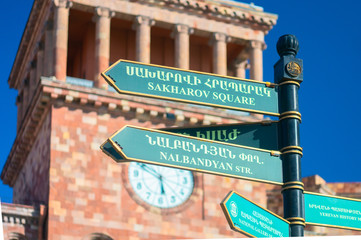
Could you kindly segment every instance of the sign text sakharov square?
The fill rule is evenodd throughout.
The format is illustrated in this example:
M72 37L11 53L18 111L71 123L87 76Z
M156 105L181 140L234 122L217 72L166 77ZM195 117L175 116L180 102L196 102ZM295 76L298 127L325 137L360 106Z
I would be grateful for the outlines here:
M179 69L124 60L119 60L102 73L102 75L110 85L120 93L170 100L216 107L266 114L275 116L279 116L278 105L278 98L277 85L256 81L223 76L212 74Z

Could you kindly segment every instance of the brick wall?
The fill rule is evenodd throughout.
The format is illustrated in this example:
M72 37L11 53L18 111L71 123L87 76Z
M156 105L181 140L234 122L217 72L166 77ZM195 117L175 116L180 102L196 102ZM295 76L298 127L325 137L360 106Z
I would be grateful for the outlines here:
M234 190L244 195L251 200L283 217L282 198L279 187L267 184L252 182L206 174L195 173L195 189L190 201L175 211L163 211L137 203L127 181L127 169L128 163L117 164L100 150L99 146L113 133L126 124L136 125L151 128L169 127L176 121L159 116L141 115L134 109L121 112L114 111L110 114L106 108L96 108L85 105L82 110L77 106L58 101L54 105L46 118L14 188L14 202L26 204L29 200L33 203L42 202L48 202L48 239L91 239L94 234L104 234L114 239L164 239L245 237L231 230L219 205L229 191ZM304 179L305 189L309 191L346 196L356 196L360 187L360 183L328 183L317 175ZM360 232L311 226L307 226L305 235L345 235L358 234ZM9 225L6 229L7 234L12 232L25 233L22 227Z
M266 206L266 189L269 185L227 178L205 174L195 174L196 188L190 202L185 205L180 212L172 213L146 208L139 204L131 197L132 193L128 188L128 184L124 174L127 168L127 163L117 164L100 150L99 146L114 132L118 130L125 124L129 124L152 128L160 128L165 126L164 121L158 117L139 120L135 119L135 112L130 111L121 115L111 115L105 110L80 109L69 106L60 105L52 108L52 118L50 180L48 236L52 239L79 239L94 233L103 233L115 239L143 239L147 238L156 239L223 237L242 237L242 235L230 230L219 204L230 190L235 190L245 195L261 205Z
M33 145L31 150L26 159L23 167L17 179L13 189L13 203L33 205L44 204L48 202L49 184L49 172L50 150L50 130L51 118L50 113L45 119L41 128L36 137Z

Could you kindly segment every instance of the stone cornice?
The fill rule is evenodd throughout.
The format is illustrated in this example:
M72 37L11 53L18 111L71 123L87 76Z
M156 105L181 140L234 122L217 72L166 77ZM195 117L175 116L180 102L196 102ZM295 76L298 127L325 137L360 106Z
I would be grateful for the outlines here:
M50 6L52 2L51 0L35 0L31 11L24 31L22 37L16 56L12 69L9 76L8 82L11 88L17 88L22 79L21 78L24 74L28 65L27 63L31 61L30 57L31 58L34 53L39 35L43 28L45 19L49 13Z
M23 118L23 120L20 124L16 138L12 146L10 153L1 173L1 178L4 184L6 184L12 187L15 183L15 181L25 161L27 156L31 149L38 131L39 131L43 121L49 109L50 96L43 93L41 84L40 83L34 88L36 91L28 106L29 106Z
M266 26L270 29L276 24L279 15L270 13L264 12L262 7L255 6L251 4L221 0L124 0L116 3L109 1L102 1L102 5L112 10L116 11L117 6L120 6L125 3L136 3L163 8L168 8L204 16L217 19L218 21L235 22L249 24L254 24ZM95 6L100 2L96 0L72 0L76 8L81 8L84 10L89 6ZM127 14L133 14L128 10Z
M45 118L51 106L71 106L76 108L87 109L112 114L119 115L125 112L135 112L136 118L159 122L159 120L178 126L191 125L227 124L232 123L249 121L258 121L254 117L235 114L239 112L197 106L186 104L152 99L120 94L102 89L78 86L49 78L42 77L37 87L37 91L31 101L23 121L20 126L18 133L7 160L1 174L1 178L6 185L14 186L18 175L21 170L28 155Z
M163 2L167 5L178 8L191 9L200 12L204 14L212 14L215 16L224 20L229 19L229 18L239 22L256 23L254 24L273 26L276 24L277 19L277 15L263 12L262 8L253 6L248 4L227 1L215 0L207 0L203 1L191 0L156 0L155 2ZM148 0L137 0L139 1L148 2L153 2Z
M263 12L260 7L252 7L251 5L236 3L226 4L227 1L205 0L125 0L122 1L102 1L102 6L110 9L115 12L115 17L131 20L136 16L141 14L154 20L157 26L172 29L175 24L184 24L192 27L197 35L206 36L221 29L231 37L235 39L255 40L264 41L264 35L276 24L278 15ZM74 8L82 11L93 12L93 9L99 5L99 1L95 0L72 0ZM256 34L253 30L259 30Z

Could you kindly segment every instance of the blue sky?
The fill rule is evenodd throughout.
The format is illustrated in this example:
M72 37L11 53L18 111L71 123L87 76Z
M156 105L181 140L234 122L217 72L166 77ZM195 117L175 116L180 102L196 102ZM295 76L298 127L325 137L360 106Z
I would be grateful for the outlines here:
M325 0L311 1L254 0L255 4L264 7L264 11L279 14L279 19L277 24L266 37L268 47L264 52L264 80L273 82L273 65L279 59L275 47L279 36L289 33L296 35L300 43L300 49L298 57L304 59L304 81L299 92L300 111L302 115L301 134L301 145L304 149L304 156L302 160L302 176L319 175L329 182L361 182L361 114L360 98L361 94L360 60L361 48L361 21L358 13L361 8L361 2L348 0L340 1L329 1ZM17 115L15 103L17 92L9 88L7 81L32 4L30 0L19 0L17 1L3 1L2 6L3 11L0 17L0 26L2 33L0 40L1 51L0 66L1 129L2 135L0 139L0 170L4 165L16 135L16 121ZM3 202L12 202L12 189L0 182L0 196Z

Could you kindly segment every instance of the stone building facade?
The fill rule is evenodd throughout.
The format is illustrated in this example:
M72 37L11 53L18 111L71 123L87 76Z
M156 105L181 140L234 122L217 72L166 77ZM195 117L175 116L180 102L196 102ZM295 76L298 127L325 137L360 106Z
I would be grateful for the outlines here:
M263 11L261 7L237 2L220 0L102 0L35 0L19 48L8 82L10 87L18 90L17 104L18 114L17 136L1 174L3 182L13 187L13 204L3 204L3 220L6 239L164 239L243 237L243 235L230 230L219 204L230 190L236 190L257 203L282 215L280 188L267 184L221 177L207 174L193 173L193 189L189 199L179 206L168 209L158 208L146 203L135 193L129 178L129 163L117 164L100 150L100 145L113 133L127 124L151 128L159 128L175 126L195 126L215 124L260 121L263 116L118 94L100 77L100 73L117 60L124 59L243 78L248 77L262 82L262 54L265 47L264 37L276 23L278 16ZM329 193L360 197L360 184L327 184L318 176L307 178L305 185L318 191L326 189ZM329 234L328 230L312 228L310 234Z

